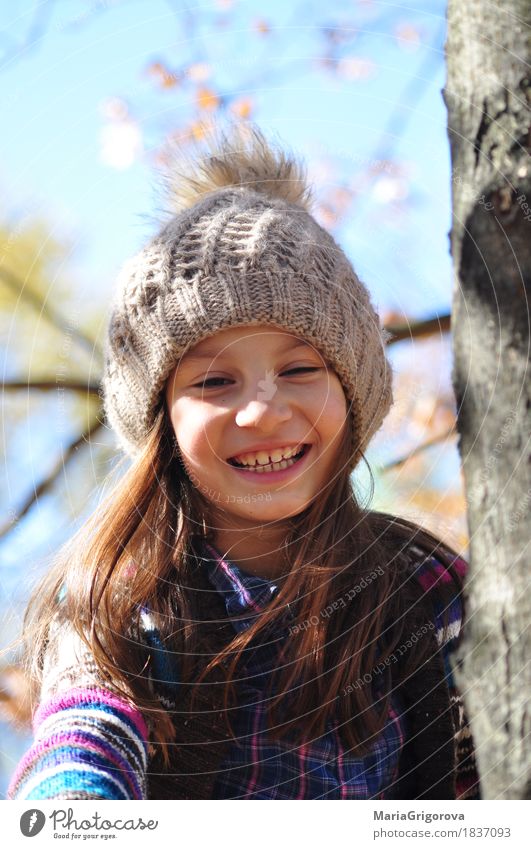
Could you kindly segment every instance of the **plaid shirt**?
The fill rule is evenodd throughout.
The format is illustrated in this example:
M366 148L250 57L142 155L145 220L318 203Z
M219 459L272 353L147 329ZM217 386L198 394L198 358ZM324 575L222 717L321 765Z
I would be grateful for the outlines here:
M83 646L76 655L73 646L74 637L61 634L57 641L58 653L48 662L43 699L34 718L35 742L18 765L7 795L17 799L138 799L147 798L148 731L143 714L101 684L95 664ZM275 640L266 641L244 654L245 662L238 684L239 706L230 716L236 737L215 781L213 799L381 799L398 774L398 762L406 731L397 694L393 694L388 722L366 757L353 757L345 750L333 722L329 721L325 735L298 746L289 744L289 738L278 742L268 738L265 714L264 689L269 670L275 667L284 633ZM211 547L204 547L204 557L210 581L224 599L227 611L236 633L248 627L278 589L274 582L248 574ZM165 651L147 610L143 612L143 637L151 648L153 682L163 705L170 706L178 700L179 674L170 654ZM447 655L460 631L461 603L457 598L450 606L450 639L442 646L449 686L453 686ZM416 575L427 592L439 578L446 579L442 565L432 560L432 571L421 568ZM441 643L440 610L436 606L437 636ZM466 565L461 559L456 564L463 575Z
M403 744L404 730L400 717L400 708L394 696L387 724L369 755L361 759L348 755L331 720L325 735L300 746L290 745L289 740L273 741L267 736L266 709L263 693L268 673L276 663L283 635L275 641L267 641L253 650L245 663L245 680L239 682L238 688L240 708L235 713L234 728L237 741L222 765L214 790L214 798L253 799L353 799L382 798L382 788L396 777L400 752ZM210 581L224 598L227 612L237 633L247 628L277 590L277 585L272 581L249 574L208 546L206 563ZM253 614L242 621L234 621L233 617L247 613Z

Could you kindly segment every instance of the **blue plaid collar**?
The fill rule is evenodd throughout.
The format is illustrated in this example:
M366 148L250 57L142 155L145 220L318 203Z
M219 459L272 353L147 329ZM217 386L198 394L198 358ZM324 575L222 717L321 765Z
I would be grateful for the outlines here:
M261 612L278 589L277 584L273 581L250 574L222 555L209 543L204 542L202 549L202 558L206 563L209 579L212 584L224 598L227 612L237 633L249 627L255 618ZM234 617L240 617L247 613L249 614L246 618L234 620Z

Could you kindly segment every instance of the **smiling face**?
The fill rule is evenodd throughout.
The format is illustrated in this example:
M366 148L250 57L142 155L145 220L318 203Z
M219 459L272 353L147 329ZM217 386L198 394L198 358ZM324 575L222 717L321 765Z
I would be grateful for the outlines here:
M199 343L184 355L169 377L165 392L166 402L184 466L193 484L215 508L221 508L239 528L251 528L266 522L282 521L303 511L319 493L330 479L348 415L347 400L337 375L314 346L291 333L270 325L246 325L221 331ZM291 451L270 455L275 449L290 448L294 459L302 445L305 450L300 460L280 460ZM263 467L264 472L238 467L237 462Z

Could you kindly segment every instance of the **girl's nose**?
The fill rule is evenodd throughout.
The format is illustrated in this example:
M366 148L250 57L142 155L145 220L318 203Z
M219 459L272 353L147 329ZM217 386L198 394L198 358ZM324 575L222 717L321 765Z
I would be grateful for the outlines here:
M239 427L259 427L263 429L273 429L280 423L289 420L292 414L289 406L277 396L270 399L264 398L260 400L255 399L250 399L247 404L241 406L236 415L236 422Z

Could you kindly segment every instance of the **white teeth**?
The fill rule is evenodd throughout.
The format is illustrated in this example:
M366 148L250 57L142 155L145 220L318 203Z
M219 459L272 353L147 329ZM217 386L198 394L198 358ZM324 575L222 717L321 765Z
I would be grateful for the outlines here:
M233 458L239 463L250 466L256 466L257 464L265 468L270 462L274 464L289 459L301 451L302 445L289 448L282 449L275 449L271 452L261 451L254 453L250 453L239 455Z
M299 461L291 458L287 460L282 460L282 461L262 466L250 466L245 470L258 474L263 474L268 472L277 471L287 468L293 465Z

